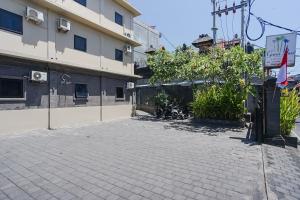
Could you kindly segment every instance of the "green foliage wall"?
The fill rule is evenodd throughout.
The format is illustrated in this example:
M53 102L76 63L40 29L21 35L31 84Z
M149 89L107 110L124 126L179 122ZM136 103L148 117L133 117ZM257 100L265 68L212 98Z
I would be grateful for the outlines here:
M300 97L298 97L298 92L295 90L291 91L285 90L283 90L281 99L280 104L280 120L281 134L284 135L290 135L292 131L292 130L295 126L295 124L296 120L300 113Z
M239 47L237 47L227 50L216 48L211 49L208 54L200 54L190 48L184 49L177 49L173 54L164 50L160 50L155 54L149 57L148 64L151 68L154 74L151 78L151 83L167 83L176 80L188 80L192 82L203 79L204 83L201 87L195 88L194 102L192 104L194 115L199 118L211 118L236 120L242 118L244 112L244 108L243 104L251 90L250 79L247 77L252 77L255 75L260 76L261 72L261 52L257 51L252 54L246 54L243 49Z
M238 120L243 117L244 109L244 96L242 95L229 85L213 85L213 86L201 89L196 91L195 94L194 100L192 104L193 111L196 118L220 119L229 120Z

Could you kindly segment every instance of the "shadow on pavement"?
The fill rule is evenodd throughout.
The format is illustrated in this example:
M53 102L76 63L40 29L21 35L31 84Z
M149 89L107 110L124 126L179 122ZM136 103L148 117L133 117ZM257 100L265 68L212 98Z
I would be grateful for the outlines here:
M171 121L166 125L165 126L166 129L170 129L171 128L182 131L196 132L200 132L207 135L214 136L218 135L221 133L229 132L242 133L244 129L240 127L233 126L227 125L221 125L209 123L194 122L190 120L186 120L188 121Z
M150 115L138 115L132 119L140 121L145 121L158 122L165 123L164 128L167 129L175 129L181 131L186 131L196 133L201 133L206 135L215 136L219 135L226 132L243 133L245 129L241 127L228 125L221 125L213 123L195 122L191 119L185 120L166 120L158 119L154 116Z
M251 123L248 127L247 133L245 136L245 128L233 125L225 124L220 124L204 122L198 122L191 120L193 119L183 120L166 120L158 119L154 116L147 114L140 114L133 118L133 120L144 121L157 122L164 123L163 127L166 129L174 129L180 131L192 132L193 133L211 136L227 135L231 136L228 138L232 139L239 140L243 143L250 146L259 145L256 141L256 136L254 133L253 128Z

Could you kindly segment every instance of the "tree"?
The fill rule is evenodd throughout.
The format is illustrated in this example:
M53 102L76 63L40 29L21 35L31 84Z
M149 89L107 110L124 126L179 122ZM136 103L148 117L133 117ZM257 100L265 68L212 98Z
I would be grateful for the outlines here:
M148 58L148 64L153 72L154 73L150 80L151 83L166 83L177 80L188 80L192 82L199 79L204 80L206 84L211 84L218 83L221 81L235 84L241 81L246 74L249 78L260 73L261 59L261 52L257 51L252 54L246 54L242 48L237 47L226 50L218 48L212 48L208 54L200 54L192 49L193 48L184 46L178 48L172 53L165 50L159 50ZM244 84L248 86L250 82L247 80Z
M183 47L179 47L172 53L162 49L158 51L154 54L148 57L148 65L153 72L153 76L150 79L150 83L155 84L159 84L168 83L172 81L179 80L194 80L197 76L199 68L199 63L198 66L195 59L200 59L199 54L195 52L192 48L185 45ZM195 61L195 66L190 65L191 60Z
M176 66L174 60L175 55L163 49L158 50L154 55L150 55L148 58L148 65L153 72L153 74L151 78L150 79L150 83L154 84L157 83L159 84L169 82L173 80L174 80L177 75L177 71Z
M218 118L227 119L238 119L243 116L244 108L243 101L247 99L248 95L251 90L250 78L261 74L260 70L261 64L261 52L256 51L252 54L246 54L242 48L236 47L226 50L218 48L213 48L206 54L200 54L189 47L182 47L171 53L165 50L161 50L149 57L148 63L154 74L150 79L151 83L166 83L177 80L187 80L192 82L192 84L197 80L203 80L204 84L199 87L195 93L194 101L193 105L194 113L200 117Z

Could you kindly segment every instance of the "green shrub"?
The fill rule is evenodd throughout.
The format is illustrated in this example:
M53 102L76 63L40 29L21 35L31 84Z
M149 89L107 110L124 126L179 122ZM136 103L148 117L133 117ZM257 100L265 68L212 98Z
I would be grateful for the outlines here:
M169 97L165 92L161 92L159 93L155 96L154 97L154 102L155 106L159 107L163 107L168 104L169 100L168 101Z
M283 90L281 99L280 104L280 118L281 134L284 135L290 135L295 125L296 120L300 113L300 107L299 103L300 99L298 96L298 92L295 90L291 91Z
M230 120L239 120L243 118L244 110L244 95L242 90L237 86L227 84L223 85L213 85L206 88L199 89L195 94L194 100L192 103L192 107L194 115L197 118L219 119Z

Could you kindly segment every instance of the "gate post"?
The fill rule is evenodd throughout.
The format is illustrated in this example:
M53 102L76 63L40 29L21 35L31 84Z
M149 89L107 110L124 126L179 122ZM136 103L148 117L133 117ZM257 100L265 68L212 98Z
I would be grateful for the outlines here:
M271 78L267 79L264 84L265 98L264 107L265 105L265 114L264 112L265 118L265 132L264 139L265 137L265 142L280 146L285 146L285 143L283 138L281 137L280 128L280 88L277 88L276 82L276 78Z

